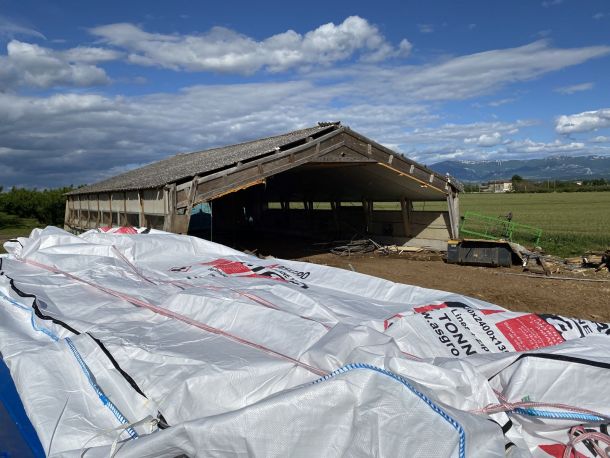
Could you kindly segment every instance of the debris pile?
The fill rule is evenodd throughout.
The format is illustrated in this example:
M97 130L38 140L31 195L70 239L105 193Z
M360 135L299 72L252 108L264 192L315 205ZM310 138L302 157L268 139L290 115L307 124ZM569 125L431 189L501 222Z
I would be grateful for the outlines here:
M565 258L537 253L524 253L524 270L529 270L530 260L535 259L544 266L544 274L551 275L564 273L573 274L584 274L582 275L597 273L606 274L610 273L610 249L603 252L587 252L581 256Z

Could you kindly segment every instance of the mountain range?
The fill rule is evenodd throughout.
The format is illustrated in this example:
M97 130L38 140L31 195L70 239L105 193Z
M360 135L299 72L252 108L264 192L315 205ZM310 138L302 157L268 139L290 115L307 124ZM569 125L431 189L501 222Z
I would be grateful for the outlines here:
M581 156L577 157L563 156L553 156L539 159L518 160L472 161L465 161L451 160L435 163L429 167L438 173L444 174L448 173L459 180L466 182L483 182L493 180L510 180L512 176L518 175L525 179L534 180L545 180L549 179L564 180L578 180L600 178L610 178L610 156Z

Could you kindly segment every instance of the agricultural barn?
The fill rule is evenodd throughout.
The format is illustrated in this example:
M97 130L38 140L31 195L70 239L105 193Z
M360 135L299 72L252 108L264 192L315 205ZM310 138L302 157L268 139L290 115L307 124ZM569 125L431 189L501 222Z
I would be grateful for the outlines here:
M459 216L458 195L460 184L404 157L339 123L319 123L317 126L244 143L202 151L177 155L68 193L64 223L67 229L77 232L102 226L132 225L196 235L239 248L242 241L256 239L289 240L334 240L366 235L387 243L410 244L443 247L442 241L457 237ZM447 201L446 211L415 211L422 206L416 202Z

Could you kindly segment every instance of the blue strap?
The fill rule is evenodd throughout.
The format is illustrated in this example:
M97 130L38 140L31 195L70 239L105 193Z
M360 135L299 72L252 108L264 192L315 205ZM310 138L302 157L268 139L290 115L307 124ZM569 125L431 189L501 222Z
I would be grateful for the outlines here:
M387 376L400 383L422 400L434 411L438 414L454 428L458 432L459 438L459 458L465 458L466 438L465 432L462 426L453 418L424 394L418 390L403 377L390 371L365 363L352 363L344 366L311 383L316 384L326 381L340 374L348 372L357 369L363 369L370 370L383 375Z
M589 423L593 423L606 422L605 418L589 414L570 412L549 411L530 408L515 408L514 412L519 414L538 417L542 418L564 420L572 420Z

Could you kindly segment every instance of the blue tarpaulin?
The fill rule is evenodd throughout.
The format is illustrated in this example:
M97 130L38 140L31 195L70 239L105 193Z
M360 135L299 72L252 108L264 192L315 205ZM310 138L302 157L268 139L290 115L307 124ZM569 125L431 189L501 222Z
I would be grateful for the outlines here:
M27 416L10 374L8 368L0 356L0 458L16 457L14 458L44 457L45 454L39 440L36 432Z

